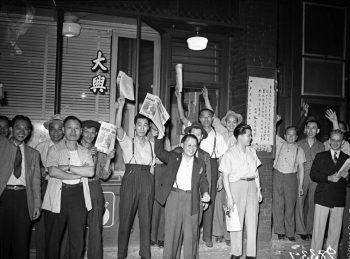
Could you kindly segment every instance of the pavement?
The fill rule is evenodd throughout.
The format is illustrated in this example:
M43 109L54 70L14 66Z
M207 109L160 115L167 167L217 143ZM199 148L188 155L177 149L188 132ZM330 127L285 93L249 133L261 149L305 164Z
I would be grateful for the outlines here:
M257 259L295 259L308 258L302 255L308 255L311 241L304 241L297 237L296 241L292 242L288 240L277 240L276 235L273 235L271 242L258 242L257 253ZM199 259L219 259L223 258L230 259L230 248L225 242L217 243L214 242L212 248L206 247L205 243L201 241L199 245ZM104 247L104 259L117 259L117 247ZM140 259L140 256L138 255L139 249L137 245L129 245L129 251L127 259ZM163 248L159 248L158 246L151 246L152 259L162 259ZM32 251L30 259L35 259L35 251ZM244 248L243 253L242 259L246 258L245 257L245 250ZM245 249L245 241L243 246Z

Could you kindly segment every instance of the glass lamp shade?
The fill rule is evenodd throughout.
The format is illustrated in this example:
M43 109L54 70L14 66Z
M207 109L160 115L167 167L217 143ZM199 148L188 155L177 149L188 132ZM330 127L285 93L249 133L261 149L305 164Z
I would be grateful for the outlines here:
M62 32L63 36L68 37L74 37L79 35L80 33L81 28L80 24L72 22L64 22L63 25L63 30Z
M195 36L187 39L188 47L189 49L194 50L203 50L207 47L208 39L204 37L199 36Z

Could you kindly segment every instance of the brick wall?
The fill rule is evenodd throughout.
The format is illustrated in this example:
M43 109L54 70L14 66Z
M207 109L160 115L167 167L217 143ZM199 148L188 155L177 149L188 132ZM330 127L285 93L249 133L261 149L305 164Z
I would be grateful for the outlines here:
M246 118L247 83L248 67L267 68L276 69L277 47L277 0L242 0L240 3L240 20L245 29L233 34L230 40L231 56L230 70L231 70L229 98L229 107L235 111L240 113ZM268 242L271 240L272 224L272 166L273 160L271 155L258 154L263 166L259 168L263 199L260 207L258 237L259 242Z

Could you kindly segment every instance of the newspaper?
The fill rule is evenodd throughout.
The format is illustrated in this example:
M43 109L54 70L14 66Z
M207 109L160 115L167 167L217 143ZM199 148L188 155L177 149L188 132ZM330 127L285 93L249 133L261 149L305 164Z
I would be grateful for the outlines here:
M225 215L226 219L226 223L227 231L232 231L234 232L238 231L242 231L238 213L237 206L235 203L234 206L233 211L225 206L224 207Z
M122 71L119 71L117 78L117 85L119 86L120 92L120 96L126 97L125 98L133 101L134 100L135 100L134 96L133 79L126 74Z
M349 173L348 170L349 172L350 166L350 158L348 158L344 163L340 169L337 173L336 176L340 178L340 177L347 178L347 177Z
M114 149L115 143L116 133L117 129L116 125L104 122L102 122L101 125L96 141L95 146L97 150L103 153L108 153L112 150Z
M147 117L153 121L153 122L157 127L159 131L161 131L162 135L164 135L165 129L164 124L166 123L170 116L169 115L158 96L147 93L147 94L143 103L141 107L140 114L141 114Z

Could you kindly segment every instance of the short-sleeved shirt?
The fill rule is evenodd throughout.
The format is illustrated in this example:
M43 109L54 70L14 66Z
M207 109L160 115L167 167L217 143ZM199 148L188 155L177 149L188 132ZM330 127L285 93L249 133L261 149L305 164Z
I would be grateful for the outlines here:
M38 150L41 156L41 160L44 167L47 168L46 161L47 163L47 157L49 148L54 145L54 144L51 139L42 142L37 145L35 149Z
M43 203L42 208L50 211L54 213L60 213L61 203L61 198L62 180L57 178L49 177L47 189L45 194ZM66 146L64 138L63 140L56 144L52 146L49 150L47 158L47 167L57 167L60 165L69 165L69 151ZM95 166L89 150L79 145L77 151L81 164L88 166ZM88 182L88 178L82 176L81 181L83 184L83 191L84 195L85 205L88 211L92 209L90 193Z
M342 143L341 151L350 156L350 145L348 141L344 141L343 145ZM329 151L327 150L331 149L329 142L329 140L328 140L324 142L325 150L325 151Z
M258 178L258 167L262 164L256 154L256 151L251 147L246 147L246 151L245 153L240 150L237 145L233 145L223 156L219 167L219 171L229 175L229 182L234 182L238 181L242 178Z
M223 136L219 133L212 129L208 134L207 138L203 139L200 144L200 147L209 154L211 158L219 158L227 151L228 147L226 142L225 141Z
M123 152L123 157L125 165L126 164L130 164L153 165L155 160L154 147L154 142L150 141L146 138L146 142L142 143L140 142L139 138L133 138L129 137L125 132L124 135L122 139L117 138L119 142L121 148Z
M304 151L301 147L299 147L297 143L288 143L280 137L276 135L276 156L274 161L274 165L273 167L282 173L286 174L291 173L296 173L298 168L298 165L306 162L306 159Z
M306 173L310 173L312 165L313 162L317 153L322 152L325 150L323 143L322 143L316 139L315 140L315 141L310 148L310 146L307 140L307 138L305 138L301 140L296 143L304 150L306 161L304 165L304 172Z

